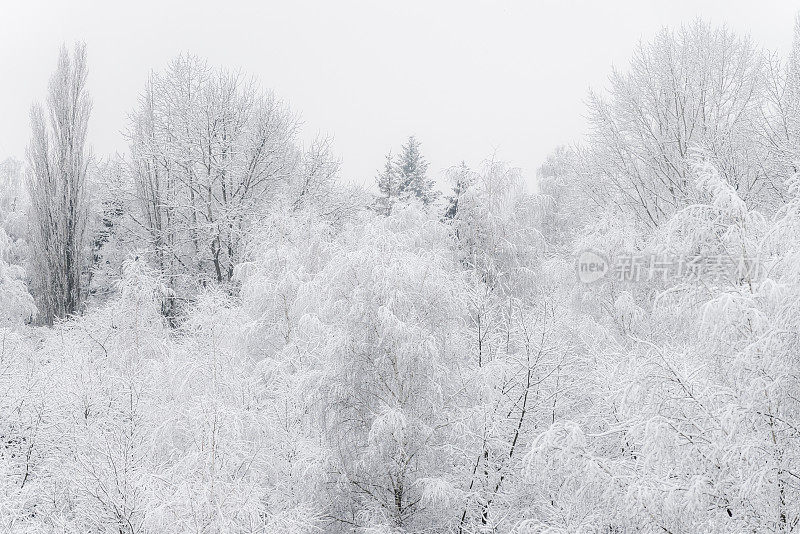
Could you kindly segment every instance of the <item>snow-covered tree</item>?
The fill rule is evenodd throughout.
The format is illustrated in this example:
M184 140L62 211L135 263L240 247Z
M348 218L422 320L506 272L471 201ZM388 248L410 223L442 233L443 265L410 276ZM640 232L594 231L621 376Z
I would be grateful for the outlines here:
M401 193L417 199L427 206L438 198L439 194L435 189L434 181L427 176L428 163L421 152L421 144L414 136L410 136L396 157L395 164L400 181L399 189Z
M50 81L45 111L38 105L33 106L31 113L32 140L28 149L28 164L27 184L31 201L30 222L34 286L42 320L51 325L55 317L62 318L79 311L84 297L84 290L82 277L87 260L85 256L85 233L88 214L85 186L89 156L86 146L86 132L92 104L87 89L87 68L85 45L77 45L72 56L63 46L57 68Z
M616 206L620 217L636 218L649 227L658 226L690 202L690 169L686 161L693 150L704 150L721 175L748 204L768 208L781 198L782 181L763 171L767 155L752 134L762 120L764 73L762 57L749 39L740 37L726 29L716 29L699 20L674 31L665 28L653 40L638 47L627 70L615 70L611 76L608 96L593 92L590 98L590 171L595 178L595 194Z
M436 197L418 143L413 137L379 174L380 199L343 184L331 141L323 136L304 146L296 140L297 118L283 103L241 74L212 69L195 57L182 57L150 77L128 131L132 155L89 166L82 146L88 108L82 47L74 59L64 52L51 86L51 117L34 111L34 138L29 152L30 228L19 162L0 163L0 528L3 532L404 533L573 532L795 532L800 526L800 359L800 175L797 171L797 42L788 58L766 57L747 40L698 22L639 46L628 71L614 72L608 97L591 98L592 133L583 143L556 149L538 171L538 193L528 192L522 170L491 158L474 172L463 164L447 170L454 189L445 212L430 207ZM90 293L83 310L45 328L29 325L37 307L26 286L26 267L42 292L43 259L63 261L68 240ZM643 260L640 276L622 280L614 270L588 285L575 277L575 256L589 248L610 259ZM65 237L71 224L87 220L79 246ZM673 267L664 277L648 274L656 259ZM41 216L83 216L42 227ZM674 269L700 258L697 272ZM40 251L26 254L29 234Z
M377 200L377 205L380 212L386 215L391 215L395 205L399 202L401 194L401 184L400 179L390 151L386 156L383 170L376 176L376 181L380 194Z
M131 147L133 174L140 206L139 223L146 229L156 255L156 263L172 288L184 288L204 279L228 282L239 259L248 226L260 217L267 204L278 192L278 185L290 182L301 156L294 143L297 120L284 103L269 92L262 91L254 81L240 73L212 69L201 59L191 56L181 56L171 63L166 72L151 74L128 132Z
M436 190L434 181L427 176L428 164L421 152L421 143L412 135L401 148L400 152L392 159L391 151L386 157L384 168L377 176L376 180L380 193L377 201L379 210L387 214L391 214L394 206L399 202L407 203L413 200L427 206L436 201L440 193Z
M445 219L454 219L458 213L458 204L460 199L477 180L475 173L468 168L463 160L459 166L448 169L447 174L449 179L452 184L452 194L447 197L448 205L444 215Z

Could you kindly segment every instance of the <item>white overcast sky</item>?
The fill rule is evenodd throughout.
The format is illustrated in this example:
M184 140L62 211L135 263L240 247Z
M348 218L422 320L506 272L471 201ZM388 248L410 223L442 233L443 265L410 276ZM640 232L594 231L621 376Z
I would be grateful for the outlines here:
M663 26L675 26L699 17L749 35L761 46L784 53L789 49L798 2L676 1L579 2L575 1L339 1L209 1L47 2L1 0L0 7L0 157L23 157L30 133L28 115L32 100L42 99L61 44L81 40L88 46L93 113L90 125L90 142L97 157L127 150L121 132L151 69L161 69L177 54L187 51L206 57L211 64L242 68L290 103L303 119L305 141L320 133L332 134L345 180L370 184L388 149L395 149L412 133L420 139L434 175L464 159L473 166L491 154L522 168L531 181L539 164L555 146L579 140L585 130L584 101L589 87L603 88L612 65L624 66L638 40L648 40Z

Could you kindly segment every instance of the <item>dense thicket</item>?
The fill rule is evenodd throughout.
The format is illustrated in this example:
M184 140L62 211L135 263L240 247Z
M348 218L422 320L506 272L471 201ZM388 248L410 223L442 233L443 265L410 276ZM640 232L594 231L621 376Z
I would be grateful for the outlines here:
M454 188L445 203L437 200L418 141L411 137L399 157L387 157L376 196L342 185L326 139L303 148L296 138L297 118L280 100L240 74L214 70L195 57L181 57L149 79L129 125L130 155L90 167L86 257L90 300L85 313L43 328L24 325L36 311L24 282L40 267L30 259L20 164L10 161L1 166L0 298L10 303L0 331L0 522L8 532L442 532L791 532L800 526L800 345L800 182L798 160L800 25L792 53L785 59L767 55L747 40L698 22L675 31L666 30L638 48L628 69L612 73L609 91L589 98L591 133L583 144L556 149L539 171L539 193L530 193L521 170L492 159L473 170L461 163L445 173ZM576 279L575 256L588 247L613 257L715 258L733 271L623 280L611 275L587 286Z

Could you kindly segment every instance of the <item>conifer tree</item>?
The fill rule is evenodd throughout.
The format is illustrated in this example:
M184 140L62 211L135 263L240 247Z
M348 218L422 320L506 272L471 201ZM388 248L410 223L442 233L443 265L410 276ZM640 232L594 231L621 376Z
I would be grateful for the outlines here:
M378 211L387 215L391 215L393 206L397 201L400 194L400 178L393 162L391 151L386 155L384 168L378 175L376 179L381 195L377 201Z
M434 202L439 197L439 192L434 189L434 182L427 177L428 163L420 152L421 143L412 135L401 148L401 152L393 160L391 152L387 155L384 168L376 178L381 195L377 202L378 210L388 215L392 213L393 206L397 201L407 202L412 199L418 199L425 207Z
M427 177L428 163L422 155L420 150L421 144L414 136L410 136L406 144L402 145L401 152L394 163L400 178L400 186L401 194L410 197L416 197L426 206L435 201L439 194L434 189L434 182Z

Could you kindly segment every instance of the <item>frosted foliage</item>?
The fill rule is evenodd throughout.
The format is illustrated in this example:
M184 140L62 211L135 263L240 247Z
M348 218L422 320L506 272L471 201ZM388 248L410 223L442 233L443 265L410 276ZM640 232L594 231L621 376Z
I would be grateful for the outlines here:
M697 532L786 534L800 529L800 173L800 84L800 24L789 56L767 55L747 39L698 21L639 44L629 66L612 71L608 92L589 96L590 135L572 146L557 148L543 164L533 193L523 170L492 158L473 169L463 161L438 176L433 164L437 142L411 138L383 163L373 190L343 183L333 136L308 140L285 102L242 72L216 68L193 56L182 56L150 75L128 124L129 154L94 162L83 142L89 108L83 47L61 57L48 102L52 117L35 108L29 159L0 163L0 533L417 534ZM450 181L450 195L435 189L439 177Z

